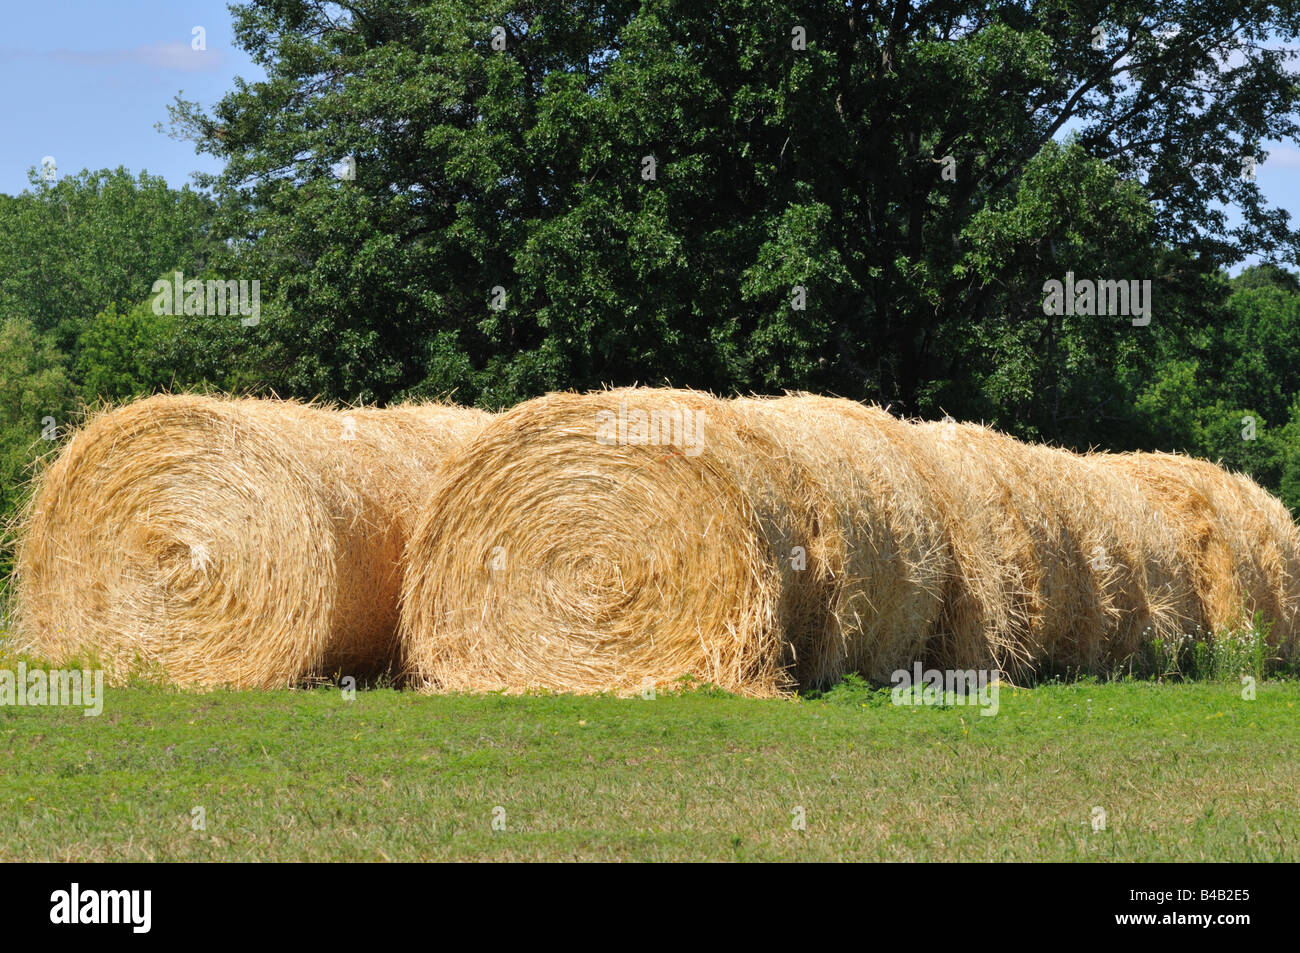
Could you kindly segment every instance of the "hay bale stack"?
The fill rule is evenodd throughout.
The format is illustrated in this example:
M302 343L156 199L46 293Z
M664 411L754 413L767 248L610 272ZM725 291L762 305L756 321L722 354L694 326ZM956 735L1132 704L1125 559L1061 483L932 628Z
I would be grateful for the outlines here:
M366 524L353 521L340 537L345 547L340 563L357 569L338 575L336 585L337 614L319 671L367 674L392 667L402 668L397 635L403 552L417 518L426 503L434 472L451 450L478 432L491 417L485 411L422 401L383 408L360 408L335 411L344 426L342 437L351 451L347 469L334 471L341 498L356 494L362 501L358 512L372 515ZM333 422L317 420L320 443L328 447L335 439Z
M274 687L340 667L353 675L382 665L393 649L402 550L411 513L418 509L433 469L451 445L483 425L482 412L433 405L342 412L282 401L162 395L99 414L86 422L41 476L21 533L16 562L17 630L30 651L55 662L95 653L114 678L141 666L157 666L179 683Z
M1084 470L1083 480L1096 491L1104 518L1112 521L1125 560L1118 578L1119 588L1114 599L1120 613L1120 622L1106 647L1105 662L1112 667L1131 659L1145 642L1155 639L1169 640L1193 632L1201 620L1200 605L1194 582L1194 571L1187 553L1179 547L1177 528L1150 497L1124 479L1118 479L1107 463L1111 455L1097 451L1079 455L1069 454Z
M1176 454L1158 453L1117 454L1106 458L1106 464L1135 483L1159 507L1178 532L1180 550L1187 555L1200 605L1200 625L1211 633L1249 626L1256 611L1271 623L1270 643L1294 651L1300 628L1300 534L1283 504L1244 475L1235 474L1206 461Z
M1005 594L1011 631L995 639L1017 645L1011 670L1053 668L1098 672L1129 657L1143 638L1181 633L1194 624L1196 604L1189 574L1168 521L1134 487L1117 478L1094 456L1027 444L982 426L946 422L914 424L918 441L928 449L935 469L944 475L960 521L968 524L991 556L986 567ZM996 630L1004 622L991 619L986 628Z
M784 636L801 625L801 615L824 598L817 572L796 569L795 546L810 547L814 509L803 469L726 402L691 391L629 388L589 394L557 393L523 403L493 420L475 439L447 458L408 548L401 623L405 657L420 685L439 691L531 690L635 692L652 683L663 687L688 674L747 695L771 695L794 684L788 669L812 648Z

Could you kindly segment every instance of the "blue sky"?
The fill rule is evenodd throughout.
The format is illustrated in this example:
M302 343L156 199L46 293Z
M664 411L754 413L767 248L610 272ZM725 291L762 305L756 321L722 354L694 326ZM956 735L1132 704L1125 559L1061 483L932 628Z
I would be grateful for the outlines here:
M209 107L233 86L233 77L260 78L263 71L235 46L225 0L133 0L123 3L94 0L50 0L46 2L6 4L4 32L0 34L0 81L7 94L0 98L0 192L15 194L28 187L27 170L52 155L59 175L122 165L135 173L145 169L164 176L173 187L188 183L194 171L216 171L220 165L210 157L195 155L193 143L173 140L152 128L157 121L167 125L167 108L178 92ZM193 30L197 26L206 29L206 52L192 50Z
M264 74L234 43L226 0L135 0L129 3L105 3L101 0L48 0L42 3L7 4L5 32L0 36L0 80L7 95L0 97L0 193L16 194L28 187L27 170L52 155L59 174L124 165L134 173L144 170L164 176L173 187L188 183L194 171L215 171L220 167L212 157L195 155L192 143L173 140L154 130L154 123L168 124L166 108L179 92L208 108L233 86L234 76L257 80ZM1271 159L1257 169L1258 183L1266 198L1300 220L1300 150L1293 144L1266 143ZM205 29L206 51L192 49L194 27Z

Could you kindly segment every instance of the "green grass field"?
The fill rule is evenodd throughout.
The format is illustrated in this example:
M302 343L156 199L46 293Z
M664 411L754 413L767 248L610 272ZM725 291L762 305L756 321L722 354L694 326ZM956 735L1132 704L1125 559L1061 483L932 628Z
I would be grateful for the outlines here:
M101 717L88 718L75 708L0 707L0 860L1215 860L1300 860L1300 682L1261 682L1255 700L1243 700L1240 686L1227 682L1049 684L1030 690L1002 689L998 715L983 718L974 707L894 707L888 693L847 685L817 699L754 701L703 691L654 698L427 696L385 689L359 691L351 702L336 688L297 691L192 693L151 686L109 689ZM1105 810L1106 829L1093 831L1093 808ZM195 830L194 808L204 808L205 830ZM800 807L807 829L794 829Z

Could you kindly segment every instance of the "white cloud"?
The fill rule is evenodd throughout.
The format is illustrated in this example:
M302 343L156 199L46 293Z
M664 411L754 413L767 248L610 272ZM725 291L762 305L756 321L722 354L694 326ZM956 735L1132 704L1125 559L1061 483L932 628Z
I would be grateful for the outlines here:
M1269 167L1277 167L1290 169L1295 168L1300 168L1300 150L1292 146L1283 144L1266 144L1264 148L1269 153L1265 165Z
M168 42L143 45L127 49L94 50L0 51L0 56L6 59L15 58L37 59L96 69L108 69L126 66L141 66L157 70L176 72L208 72L224 68L226 58L222 50L193 50L189 42Z

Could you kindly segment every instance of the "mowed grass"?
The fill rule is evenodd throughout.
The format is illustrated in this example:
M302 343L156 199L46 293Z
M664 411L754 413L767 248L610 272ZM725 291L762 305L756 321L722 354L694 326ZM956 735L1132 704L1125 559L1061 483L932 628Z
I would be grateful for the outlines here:
M705 691L627 699L561 696L426 696L391 690L359 691L351 702L336 688L274 692L190 692L147 686L108 690L102 716L88 719L78 709L0 707L0 859L7 860L1237 860L1300 860L1300 683L1264 682L1249 702L1232 683L1075 683L1001 692L999 714L983 718L974 707L898 707L882 692L847 685L819 699L755 701ZM1105 810L1105 830L1092 830L1094 807ZM206 813L206 830L193 830L196 806ZM794 829L801 807L807 829Z

